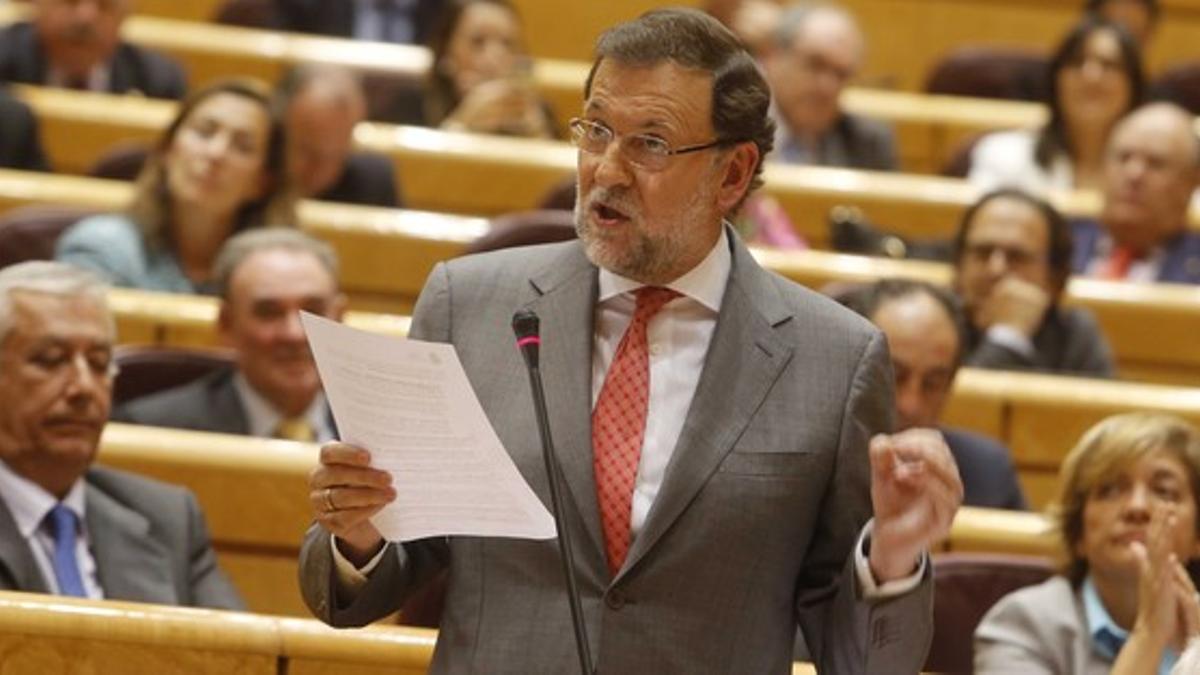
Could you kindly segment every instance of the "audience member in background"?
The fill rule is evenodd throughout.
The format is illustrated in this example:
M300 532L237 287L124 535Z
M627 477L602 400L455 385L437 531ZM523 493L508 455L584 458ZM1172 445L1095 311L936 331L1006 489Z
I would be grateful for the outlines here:
M888 341L895 383L896 431L923 427L940 429L955 459L964 488L964 505L1021 510L1027 507L1008 450L992 439L963 430L941 427L941 416L963 356L966 338L965 319L956 299L947 291L920 281L887 279L858 290L844 300L847 305L879 327Z
M787 163L847 167L875 170L892 170L896 168L896 155L891 131L882 124L844 112L840 105L840 95L862 63L864 48L863 37L854 19L845 9L833 4L795 4L784 10L777 27L773 47L764 58L764 69L774 97L774 115L778 123L775 151L770 159Z
M120 471L92 466L111 403L114 326L106 305L105 287L91 274L60 263L33 261L0 269L0 543L0 589L85 597L235 609L243 607L238 594L219 570L199 507L188 491Z
M1193 128L1193 117L1183 109L1168 103L1153 103L1140 108L1123 120L1114 131L1105 159L1104 204L1098 221L1080 220L1074 223L1075 252L1074 271L1088 276L1119 280L1200 283L1200 235L1188 230L1188 213L1193 194L1200 182L1200 141Z
M1200 555L1197 514L1200 479L1200 434L1186 422L1170 415L1139 412L1110 417L1091 428L1065 459L1059 477L1059 493L1051 508L1068 562L1063 572L1038 585L1016 591L1000 600L987 614L975 632L975 672L981 675L1007 674L1154 675L1168 672L1186 641L1200 635L1200 601L1186 566Z
M57 243L56 258L97 271L117 286L188 293L208 291L213 260L225 240L241 229L257 226L294 225L294 192L285 170L285 140L282 124L273 117L270 93L254 80L224 80L197 91L184 102L150 154L136 182L133 201L125 213L90 217L69 228Z
M1070 229L1064 218L1046 201L1015 189L1003 189L987 194L965 211L955 239L955 285L970 321L966 365L989 368L1029 370L1110 377L1114 370L1111 351L1094 319L1084 308L1063 308L1058 304L1069 276L1072 246Z
M968 180L987 191L999 187L1017 187L1039 194L1052 190L1099 187L1102 177L1104 150L1111 131L1121 117L1141 102L1145 80L1137 44L1122 28L1095 17L1087 17L1073 27L1054 54L1047 69L1050 115L1048 123L1039 130L1003 131L985 135L972 150Z
M284 76L277 90L277 103L287 129L288 147L288 171L302 198L395 208L399 206L395 177L390 159L384 156L353 151L353 131L366 116L366 103L361 82L351 71L333 65L299 65Z
M338 290L338 259L328 245L293 229L270 228L244 232L228 240L217 259L214 274L222 300L217 329L222 342L235 350L237 368L217 372L190 383L129 402L114 412L113 420L138 424L307 441L327 441L335 438L334 426L298 314L303 310L340 322L347 300Z
M423 44L445 0L276 0L267 22L269 27L287 31L309 33L366 40L411 44Z
M1085 11L1121 26L1132 36L1139 46L1142 53L1145 53L1159 20L1161 8L1158 0L1085 0Z
M0 168L42 171L48 171L49 167L41 145L39 127L37 119L28 106L10 95L6 90L0 87Z
M708 0L704 4L704 10L730 29L756 58L760 58L770 51L782 12L780 0Z
M530 64L524 52L520 20L515 7L507 0L447 0L446 6L433 31L429 43L433 60L423 97L424 124L445 129L519 136L549 138L557 135L552 111L536 90L531 79Z
M115 93L139 93L149 97L180 99L187 90L184 72L178 64L161 55L120 40L119 32L133 0L32 0L32 21L17 23L0 30L0 80L5 81Z

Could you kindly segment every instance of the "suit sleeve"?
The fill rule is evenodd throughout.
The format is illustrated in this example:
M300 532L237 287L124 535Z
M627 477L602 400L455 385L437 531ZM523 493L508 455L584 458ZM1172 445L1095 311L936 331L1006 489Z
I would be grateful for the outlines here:
M806 568L812 566L819 570L831 564L841 569L834 586L825 588L805 569L797 598L798 620L821 673L880 673L919 672L923 665L932 633L932 581L928 573L916 590L894 597L872 600L864 599L856 577L853 546L870 511L870 470L867 446L873 434L890 431L893 405L889 358L883 336L875 331L866 344L851 383L841 424L836 468L821 509L822 528L814 542L815 549L806 559Z
M440 537L399 544L390 542L378 566L370 573L366 585L352 598L339 597L336 587L336 571L330 544L330 533L315 523L306 534L300 553L300 583L303 599L315 616L333 626L344 627L365 625L400 609L405 600L433 578L448 563L449 553L446 538ZM450 335L450 300L449 277L445 264L439 263L432 272L417 302L409 335L415 339L448 342Z
M189 492L184 494L188 522L188 551L190 602L191 606L236 610L245 610L245 605L238 592L219 567L211 544L204 517L193 495Z

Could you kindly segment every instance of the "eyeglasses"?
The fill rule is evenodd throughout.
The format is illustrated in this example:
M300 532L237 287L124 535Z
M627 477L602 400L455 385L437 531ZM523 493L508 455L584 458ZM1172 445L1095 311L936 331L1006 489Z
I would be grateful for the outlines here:
M1007 266L1015 268L1028 266L1046 261L1046 257L1037 253L1016 248L987 243L973 243L965 246L965 255L973 261L982 264L988 263L998 252L1004 257Z
M707 143L674 148L665 140L652 134L633 134L621 136L620 152L626 161L647 171L658 171L665 168L670 158L677 155L690 153L739 142L735 140L719 138ZM604 124L580 118L574 118L569 122L573 144L585 153L597 155L604 154L610 144L617 136L616 132Z

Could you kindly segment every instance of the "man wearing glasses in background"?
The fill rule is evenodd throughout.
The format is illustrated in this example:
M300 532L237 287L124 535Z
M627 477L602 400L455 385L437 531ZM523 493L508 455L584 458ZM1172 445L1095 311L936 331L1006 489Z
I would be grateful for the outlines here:
M741 44L712 18L694 10L657 10L603 34L585 91L584 117L572 124L578 152L577 241L456 259L435 268L415 308L411 336L453 343L488 417L526 480L548 502L534 411L508 324L515 310L531 309L541 317L541 358L552 429L565 475L565 527L574 533L576 567L591 650L599 673L789 673L797 621L821 673L915 673L921 668L931 635L931 583L925 551L946 532L963 495L950 452L935 431L913 430L889 437L892 400L887 349L879 330L831 301L761 269L725 222L758 183L762 157L770 150L769 89ZM447 592L431 673L570 673L577 665L556 542L454 537L387 544L367 519L397 495L388 474L369 468L369 449L334 442L324 446L308 484L316 521L301 550L301 585L314 614L335 626L361 625L397 609L411 593L446 568Z
M964 212L955 241L955 286L968 317L968 346L963 365L986 368L1024 370L1105 377L1115 375L1111 351L1093 316L1083 308L1064 308L1058 304L1071 271L1072 239L1070 226L1048 202L1016 189L1001 189L983 196Z

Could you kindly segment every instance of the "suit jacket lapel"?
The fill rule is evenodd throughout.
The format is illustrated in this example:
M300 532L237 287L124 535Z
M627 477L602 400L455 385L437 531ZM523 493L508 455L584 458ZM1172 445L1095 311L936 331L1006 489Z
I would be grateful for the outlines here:
M571 247L545 271L530 277L536 297L526 305L540 316L542 341L540 361L552 435L567 487L595 550L602 558L604 549L595 490L591 437L591 363L594 310L597 293L597 269L586 260L581 246Z
M216 372L206 384L205 390L208 396L207 415L213 420L218 420L223 433L250 435L250 427L246 412L234 383L235 369L230 368Z
M50 590L25 540L22 536L7 506L0 500L0 588L49 594Z
M792 313L762 270L733 233L729 233L733 249L733 263L720 314L705 361L705 366L659 492L640 532L632 544L627 560L618 578L634 565L670 527L712 475L752 418L792 355L793 347L775 335L774 327L792 318Z
M179 600L170 576L170 556L161 543L150 537L150 523L144 516L124 506L89 482L86 489L86 517L90 544L96 563L100 583L106 598L169 604L178 604Z

